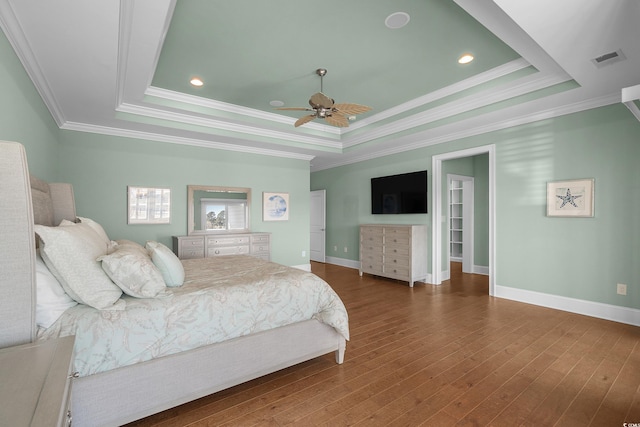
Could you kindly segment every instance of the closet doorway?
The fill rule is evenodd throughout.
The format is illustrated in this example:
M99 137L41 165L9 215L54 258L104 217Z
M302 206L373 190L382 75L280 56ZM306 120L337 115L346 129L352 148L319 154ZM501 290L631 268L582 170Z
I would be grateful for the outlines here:
M432 156L432 200L431 255L431 283L437 285L441 284L449 267L448 262L444 265L448 258L447 232L449 228L446 222L447 196L446 176L443 176L443 162L447 160L464 158L484 154L488 154L488 186L487 190L488 196L488 250L487 254L488 262L486 273L489 277L489 295L495 295L495 210L496 174L496 149L494 144Z
M448 250L449 262L462 262L462 273L474 273L474 177L452 174L447 174L448 204L448 228L447 232L449 252Z

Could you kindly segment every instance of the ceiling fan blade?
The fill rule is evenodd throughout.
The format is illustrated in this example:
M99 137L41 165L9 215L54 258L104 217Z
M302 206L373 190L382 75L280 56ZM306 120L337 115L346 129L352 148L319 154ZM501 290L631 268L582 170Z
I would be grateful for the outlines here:
M358 104L348 103L340 103L334 105L332 109L337 110L343 114L348 115L354 115L363 113L371 110L371 107L366 106Z
M327 109L331 108L334 104L334 100L328 97L324 93L318 92L311 96L309 103L313 108L318 108L318 107Z
M297 120L294 125L296 127L298 127L312 120L316 117L315 114L314 115L310 115L304 116Z
M349 123L346 117L341 114L337 113L334 113L334 114L326 116L325 119L329 124L338 127L348 127Z
M276 108L276 110L282 110L299 111L312 111L311 109L304 107L283 107L279 108Z

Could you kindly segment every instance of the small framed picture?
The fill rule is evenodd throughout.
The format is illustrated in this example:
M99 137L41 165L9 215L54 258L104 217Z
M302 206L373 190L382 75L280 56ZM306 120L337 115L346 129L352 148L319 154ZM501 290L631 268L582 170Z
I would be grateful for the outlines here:
M263 221L285 221L289 219L289 212L290 208L289 203L289 193L277 193L263 192Z
M554 217L594 217L594 179L578 179L574 180L547 182L547 216Z
M128 224L170 224L171 202L171 190L168 188L156 188L148 187L128 186L127 191L128 216L127 221Z

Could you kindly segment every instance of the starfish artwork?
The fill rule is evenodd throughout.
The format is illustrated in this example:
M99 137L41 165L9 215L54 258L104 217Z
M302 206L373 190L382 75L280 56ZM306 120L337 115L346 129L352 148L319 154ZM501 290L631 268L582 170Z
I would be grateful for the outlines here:
M577 208L579 207L576 203L576 199L577 199L583 196L581 195L572 195L571 192L570 188L567 188L566 195L557 195L555 196L563 202L559 208L563 208L565 205L569 204Z

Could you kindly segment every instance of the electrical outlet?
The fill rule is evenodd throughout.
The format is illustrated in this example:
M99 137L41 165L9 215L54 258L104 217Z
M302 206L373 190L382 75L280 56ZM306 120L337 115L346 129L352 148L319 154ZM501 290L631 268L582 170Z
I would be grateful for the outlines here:
M627 285L625 284L617 284L617 294L622 295L627 295Z
M344 253L347 253L348 251L347 247L345 245L344 249Z
M302 257L306 257L306 251L304 250L302 250L301 255Z
M334 252L337 252L338 248L336 244L333 248Z

